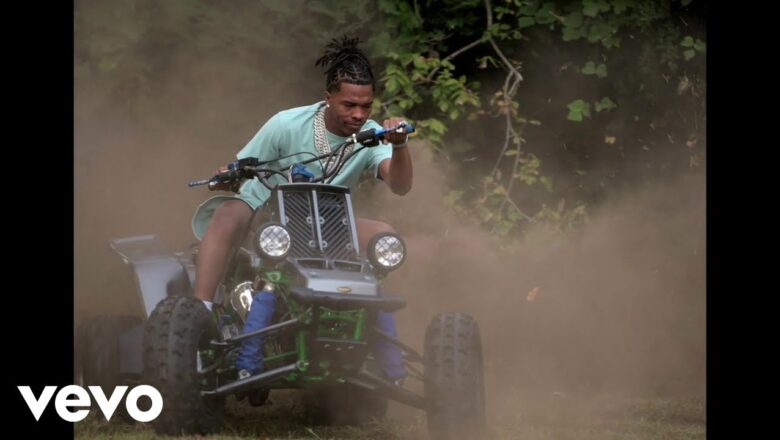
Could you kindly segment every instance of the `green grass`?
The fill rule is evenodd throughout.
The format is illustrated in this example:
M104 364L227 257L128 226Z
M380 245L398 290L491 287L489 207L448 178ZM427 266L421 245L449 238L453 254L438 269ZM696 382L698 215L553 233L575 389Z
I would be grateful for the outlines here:
M570 439L706 439L705 405L701 399L635 399L611 396L592 398L565 396L553 396L547 399L527 401L516 399L503 403L496 416L489 415L489 438L513 440ZM426 439L425 418L423 412L416 412L416 416L394 417L392 411L388 420L374 421L363 427L332 427L310 426L305 423L299 401L291 393L277 392L271 394L271 403L259 408L253 408L246 403L228 399L224 427L220 434L208 437L215 440L264 439ZM108 424L97 411L92 411L86 420L75 424L75 439L125 439L136 440L169 438L164 436L156 436L148 426L140 423L132 425L113 420Z
M578 439L706 439L706 422L704 401L697 399L634 399L611 397L590 398L556 397L542 402L520 404L514 417L505 417L494 422L491 439L526 439L530 440L553 439L559 440Z

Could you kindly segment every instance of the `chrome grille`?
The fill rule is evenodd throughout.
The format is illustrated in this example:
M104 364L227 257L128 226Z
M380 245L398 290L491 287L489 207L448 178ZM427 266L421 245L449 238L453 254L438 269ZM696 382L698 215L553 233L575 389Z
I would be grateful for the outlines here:
M291 235L291 248L290 255L296 257L314 257L320 255L317 243L316 233L313 227L313 223L311 201L311 192L307 191L285 191L283 196L286 226Z
M356 254L354 247L350 212L346 199L347 195L343 193L320 191L313 189L296 189L282 191L282 198L285 225L291 234L292 240L291 256L297 258L314 257L345 260L355 260Z
M319 215L321 219L321 228L323 244L328 256L335 259L351 259L354 255L354 250L352 244L348 214L343 194L338 194L319 192L318 203Z

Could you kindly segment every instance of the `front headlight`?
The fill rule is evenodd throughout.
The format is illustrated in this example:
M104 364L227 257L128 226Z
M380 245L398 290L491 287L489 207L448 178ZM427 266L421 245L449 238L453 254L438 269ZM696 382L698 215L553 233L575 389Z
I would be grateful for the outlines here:
M290 249L291 243L290 233L282 226L278 224L267 224L260 227L257 231L255 239L255 248L259 255L275 260L280 260L286 257Z
M399 235L392 233L380 233L373 237L368 244L368 255L370 260L374 267L386 271L396 270L401 265L405 258L405 246Z

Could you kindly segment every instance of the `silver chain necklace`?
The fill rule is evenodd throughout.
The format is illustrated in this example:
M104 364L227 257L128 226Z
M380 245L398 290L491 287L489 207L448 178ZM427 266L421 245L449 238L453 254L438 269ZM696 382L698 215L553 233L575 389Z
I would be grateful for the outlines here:
M317 112L314 119L314 136L315 146L320 155L329 154L331 151L330 145L326 135L325 118L325 113L326 105L321 105ZM324 167L323 173L326 174L332 172L338 161L336 155L329 158ZM353 146L351 143L346 149L343 154L347 156L352 152Z

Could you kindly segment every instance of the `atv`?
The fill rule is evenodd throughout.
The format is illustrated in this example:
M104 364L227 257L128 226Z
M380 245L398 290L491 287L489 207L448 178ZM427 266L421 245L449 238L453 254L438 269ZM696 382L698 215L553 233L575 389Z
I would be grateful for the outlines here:
M212 178L190 182L190 186L208 185L211 190L230 185L235 188L246 179L258 179L272 193L266 203L255 211L244 240L231 259L211 312L192 293L197 244L186 252L164 252L156 235L112 240L111 247L133 268L145 319L126 317L100 317L86 322L80 327L78 361L84 384L150 384L160 391L164 404L161 414L151 423L156 432L171 435L212 433L221 428L226 396L233 395L257 407L265 402L271 389L303 389L306 413L315 424L356 425L386 414L388 398L425 411L431 439L480 438L485 432L485 407L481 341L477 321L463 313L441 313L434 317L426 329L423 355L377 325L378 317L406 307L404 298L383 291L382 280L405 261L406 247L400 235L383 231L369 240L367 256L360 254L350 189L330 183L343 165L362 149L377 146L389 131L410 132L415 128L407 123L388 129L373 129L357 133L330 152L283 169L253 158L238 159ZM391 380L379 366L376 347L387 343L401 351L408 378L423 381L423 395L406 388L408 380ZM236 361L252 344L262 360L262 369L251 372L237 368ZM264 327L246 332L256 301L271 301L272 308L265 307ZM325 160L336 164L316 179L305 165Z

